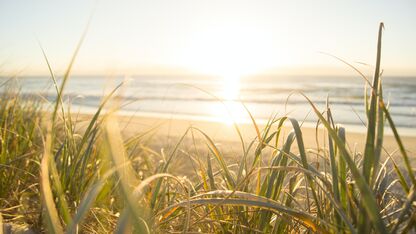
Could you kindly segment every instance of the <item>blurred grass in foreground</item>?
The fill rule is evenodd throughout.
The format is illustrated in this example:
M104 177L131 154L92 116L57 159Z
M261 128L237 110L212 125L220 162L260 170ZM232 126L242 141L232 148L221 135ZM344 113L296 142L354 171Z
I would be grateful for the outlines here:
M147 132L123 139L115 114L102 114L103 109L122 84L107 96L87 124L81 125L62 99L64 91L78 47L59 86L45 56L57 91L57 98L49 112L43 112L41 100L23 98L19 91L7 88L0 98L0 211L3 222L15 224L26 223L32 230L53 233L103 233L204 232L239 233L243 232L262 233L312 232L327 233L377 233L416 232L416 222L415 191L416 179L406 151L383 99L380 63L383 24L380 23L375 74L372 83L366 79L366 98L367 124L366 143L363 153L349 150L345 141L346 129L336 124L332 117L330 107L320 110L305 96L320 121L316 124L324 127L327 134L324 146L314 149L305 149L299 122L286 116L272 118L261 130L252 117L252 125L258 136L247 145L241 136L241 152L238 164L229 164L222 152L211 138L201 129L190 126L170 151L149 148L146 143L153 140ZM383 147L384 124L386 120L392 129L404 164L399 166ZM189 179L172 173L172 164L180 152L187 155L195 166L193 176ZM194 140L195 150L183 151L184 138L195 139L196 134L205 140L205 152L198 150ZM283 138L282 127L287 122L292 125L293 131ZM235 130L240 134L237 124ZM384 161L382 155L388 155Z

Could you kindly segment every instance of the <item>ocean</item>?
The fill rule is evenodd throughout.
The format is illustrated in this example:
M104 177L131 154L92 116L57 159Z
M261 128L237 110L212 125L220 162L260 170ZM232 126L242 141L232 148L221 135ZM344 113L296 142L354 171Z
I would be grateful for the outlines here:
M96 76L72 76L69 80L65 89L64 99L66 104L71 103L71 112L93 113L106 95L119 84L124 83L117 91L112 101L107 106L111 108L118 107L119 113L125 115L150 116L168 118L194 119L230 123L234 121L238 123L251 122L243 103L259 123L264 123L271 118L287 115L295 118L310 125L314 125L317 119L306 99L300 93L304 94L312 100L320 110L324 111L328 99L335 122L340 124L352 126L355 130L364 131L366 122L364 108L365 81L361 77L350 76L255 76L238 79L202 76L118 76L114 77ZM389 103L390 112L397 127L405 130L407 134L416 135L416 77L383 77L384 100ZM52 102L57 98L51 77L17 77L13 82L17 82L23 94L38 97ZM12 82L4 76L0 79L2 91L6 87L5 82Z

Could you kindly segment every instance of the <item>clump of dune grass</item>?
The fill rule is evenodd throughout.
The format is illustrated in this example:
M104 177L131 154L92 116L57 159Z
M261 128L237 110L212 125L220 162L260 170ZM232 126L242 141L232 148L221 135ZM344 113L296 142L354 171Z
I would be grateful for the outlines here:
M36 100L26 100L21 94L15 83L10 79L3 83L1 88L4 90L0 96L0 211L5 219L17 222L24 222L29 223L34 226L40 225L34 218L40 211L38 183L38 164L40 157L39 153L42 147L40 126L40 122L42 118L40 106L40 102Z
M203 130L192 126L188 128L173 147L166 151L147 147L145 139L147 132L124 139L115 115L110 113L103 114L104 108L116 93L118 87L105 98L95 114L81 126L64 101L64 91L78 47L61 82L57 82L45 55L58 96L48 113L41 114L38 104L34 105L22 100L18 94L11 95L6 92L0 102L1 125L0 190L1 213L5 222L27 222L36 230L54 233L101 233L105 232L128 233L180 232L265 233L309 232L328 233L403 233L415 231L416 213L415 174L406 151L383 98L381 72L381 42L383 23L379 29L375 73L371 82L363 75L367 87L365 102L367 118L366 143L362 153L350 150L346 141L347 129L335 123L329 105L323 110L319 110L311 100L304 96L326 132L325 144L314 149L308 149L304 147L301 123L287 116L271 118L264 127L260 128L252 116L252 125L256 132L256 138L247 144L241 135L238 124L233 124L241 140L241 150L237 164L229 163L221 150ZM391 127L404 165L397 165L394 158L383 147L384 126L386 122ZM188 157L195 166L194 175L188 178L173 170L172 165L180 157ZM28 190L36 194L37 190L41 195L31 198L37 200L38 205L32 216L21 212L18 207L24 207L23 197ZM204 140L204 150L197 149L184 151L186 138L194 139L198 136ZM289 123L293 130L288 135L283 132L284 123Z

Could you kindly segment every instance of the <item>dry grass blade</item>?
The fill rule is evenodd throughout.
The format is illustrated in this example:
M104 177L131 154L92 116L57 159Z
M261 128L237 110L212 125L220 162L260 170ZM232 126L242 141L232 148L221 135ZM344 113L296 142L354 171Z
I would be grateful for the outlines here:
M211 195L225 195L227 196L231 195L236 196L241 198L192 198L188 201L178 203L170 206L161 212L162 213L166 212L177 207L184 207L189 204L194 205L233 205L253 207L257 207L265 210L269 210L283 215L287 215L293 218L302 223L305 227L309 228L313 231L318 231L322 233L326 233L326 231L319 226L316 222L314 217L305 212L295 210L279 204L273 200L262 197L252 194L236 191L212 191L212 192L204 194L199 195L198 197Z
M0 234L3 234L4 227L2 215L0 212Z
M141 182L133 191L133 195L137 198L135 199L140 199L142 196L144 192L145 187L149 186L149 184L153 181L157 179L164 178L169 178L173 179L178 182L179 186L180 184L182 188L186 190L186 187L180 179L175 176L172 175L167 173L159 173L161 174L156 174L149 177L142 181Z
M329 56L338 60L351 68L355 71L361 76L370 87L372 86L371 83L365 75L358 69L353 65L350 63L341 58L331 54L324 52L319 52L322 54Z
M84 219L87 214L87 213L93 204L96 200L97 197L104 185L107 179L115 173L117 168L115 167L105 173L95 184L90 187L83 199L82 199L74 216L71 223L68 226L66 233L76 233L77 228L81 223ZM121 165L122 168L125 165Z
M49 179L49 168L50 152L51 136L52 138L50 131L46 138L44 154L41 161L40 183L42 203L45 207L45 217L48 229L52 233L57 233L55 234L63 233L63 229L61 225L56 207L54 201L51 186Z
M107 120L104 136L105 142L103 146L106 147L108 153L109 153L114 165L117 169L116 172L119 178L120 182L120 190L127 204L127 208L131 215L134 219L135 228L137 232L144 233L149 233L149 229L144 218L144 212L143 208L140 208L133 196L131 186L139 183L132 168L130 164L126 164L129 160L127 159L125 150L123 144L117 121L114 117L110 116Z

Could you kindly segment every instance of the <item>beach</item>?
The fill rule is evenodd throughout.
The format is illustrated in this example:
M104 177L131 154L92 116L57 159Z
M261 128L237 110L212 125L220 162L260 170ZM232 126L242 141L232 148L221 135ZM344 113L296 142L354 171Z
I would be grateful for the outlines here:
M371 1L246 1L235 0L189 1L107 1L83 0L67 2L47 1L36 2L5 1L0 4L0 183L0 234L7 233L241 233L416 233L416 42L415 2Z
M195 87L190 91L175 83L165 80L155 84L137 77L133 86L125 85L122 77L112 95L84 79L77 78L68 81L68 91L57 100L48 79L22 79L23 89L6 89L0 105L4 118L0 118L5 129L2 133L8 148L3 148L2 155L12 167L2 171L22 180L16 183L5 176L0 182L4 184L3 197L21 193L13 202L19 204L26 195L26 188L30 186L32 205L22 205L34 212L33 216L22 215L21 221L38 230L44 228L36 214L40 212L39 204L61 204L51 200L54 192L61 193L63 201L75 201L58 212L69 213L76 209L93 209L107 219L101 230L117 230L116 222L120 222L120 213L127 209L112 206L125 207L125 202L136 211L142 210L141 204L153 214L149 219L144 213L133 214L139 219L146 218L161 234L169 230L181 230L187 213L185 208L190 198L192 214L188 219L200 225L188 229L215 232L221 229L205 224L205 217L211 213L203 207L217 207L226 214L212 219L219 224L230 218L241 221L253 219L247 228L244 223L238 227L241 232L249 230L264 222L268 223L264 230L270 230L273 225L289 225L284 222L279 223L271 216L275 214L290 218L298 231L324 232L335 228L315 219L316 209L325 209L332 222L338 222L336 212L353 212L345 223L357 222L361 208L347 208L360 206L375 217L400 211L406 202L413 182L416 146L415 116L412 95L415 88L413 80L396 85L392 77L387 90L393 91L397 85L402 92L395 90L397 97L385 113L390 113L406 152L401 152L387 120L387 114L382 114L383 105L377 105L366 116L360 88L354 85L333 87L338 81L321 79L314 86L312 80L288 81L287 86L301 85L292 92L271 81L266 86L254 88L246 83L244 88L209 82L206 88L215 87L222 99L206 91L198 89L202 94L195 94ZM329 129L335 131L342 127L346 133L345 148L343 141L330 141L325 127L317 125L315 112L324 114L324 119L334 121ZM379 153L372 144L366 145L366 125L370 125L370 117L375 121L371 128L377 135L378 125L384 126L383 147ZM95 217L82 228L92 232L103 219ZM6 210L6 217L14 217L21 212L14 206ZM139 206L130 200L129 195L140 196ZM262 93L271 100L259 101L256 92ZM299 128L292 142L288 137L298 124ZM251 93L251 98L240 100L237 93L244 94ZM348 207L342 207L334 198L348 202ZM279 130L279 118L288 118ZM331 102L323 95L335 94ZM302 93L314 100L309 104ZM48 181L48 175L61 177ZM9 205L9 199L2 199L3 204ZM275 121L269 126L267 116ZM240 207L245 209L239 213L233 212ZM385 213L380 212L373 206L383 208ZM369 203L359 200L367 196ZM96 83L107 84L98 78ZM45 202L44 193L50 197ZM327 209L329 203L335 210Z
M234 125L209 121L182 119L164 118L160 117L128 116L119 115L117 118L125 137L133 136L139 134L152 130L160 139L164 139L168 143L173 143L185 134L186 130L192 126L200 129L217 143L221 143L226 148L234 148L241 151L241 142ZM348 146L352 151L363 152L366 138L364 128L359 131L354 131L350 132L346 127L346 139ZM306 148L317 149L316 134L316 128L311 126L302 127L302 134L304 143ZM386 133L383 140L384 151L383 155L387 156L387 152L392 155L397 154L398 146L394 137L389 131L388 126L386 126ZM247 123L243 124L237 124L246 144L250 143L257 135L253 124ZM400 137L413 162L416 158L411 156L416 154L416 136L402 134ZM322 147L327 136L321 126L318 131L318 139L320 139L320 146ZM282 136L286 135L293 129L287 120L288 124L283 127ZM194 134L195 138L203 139L202 134ZM259 126L260 131L265 127L261 123ZM272 129L277 130L277 123L276 126Z

